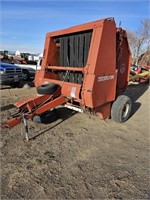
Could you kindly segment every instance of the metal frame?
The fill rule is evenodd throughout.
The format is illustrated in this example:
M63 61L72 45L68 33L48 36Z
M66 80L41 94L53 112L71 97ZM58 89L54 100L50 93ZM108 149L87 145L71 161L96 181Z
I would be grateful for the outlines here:
M28 98L15 104L21 111L25 110L27 119L44 112L59 105L69 102L70 106L76 108L76 103L78 103L81 112L89 111L98 115L102 119L109 118L110 114L111 105L118 95L122 94L127 87L129 74L130 62L131 57L126 35L126 32L120 28L116 28L115 22L113 18L107 18L109 19L104 19L58 31L47 33L45 43L42 65L42 69L36 72L35 83L36 87L48 83L55 83L60 85L59 90L51 96L49 95L37 96L32 98ZM7 121L7 126L11 127L20 122L22 117L20 117Z

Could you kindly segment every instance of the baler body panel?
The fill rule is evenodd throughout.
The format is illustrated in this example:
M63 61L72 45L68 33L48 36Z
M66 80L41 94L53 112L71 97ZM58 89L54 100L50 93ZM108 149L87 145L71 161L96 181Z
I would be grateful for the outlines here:
M126 88L128 84L129 79L130 69L131 55L128 43L127 38L126 32L123 30L122 29L120 34L120 29L117 29L116 42L116 53L117 51L116 60L117 65L116 67L118 72L117 79L117 83L116 88L117 96L122 94Z
M62 30L47 33L45 43L41 70L37 71L34 82L36 87L43 86L48 83L56 84L59 88L54 94L47 97L47 95L39 96L19 102L15 105L20 109L24 108L27 112L27 118L30 118L37 114L44 112L57 106L63 104L69 105L69 107L79 108L83 111L93 113L99 115L100 118L105 119L110 117L110 113L112 102L114 102L119 95L123 94L128 84L130 68L130 62L131 56L127 39L126 33L123 29L117 28L113 18L108 18L69 28ZM14 126L14 124L20 122L20 118L17 118L8 122L8 126Z
M97 27L94 29L91 44L87 65L87 74L84 78L83 85L83 97L85 105L91 108L95 108L105 103L105 102L109 102L114 100L116 95L116 30L115 23L110 21L104 20L101 26Z
M114 20L110 19L105 19L73 27L63 30L53 32L47 34L41 71L37 73L35 81L36 86L46 83L59 83L61 87L61 91L64 96L75 101L81 102L81 104L92 109L95 109L106 103L110 103L115 100L116 96L122 93L125 89L127 85L129 72L129 67L130 53L126 37L123 31L120 35L119 29L117 29ZM72 91L76 91L74 96Z
M42 67L42 72L38 72L35 81L37 86L44 83L61 81L65 82L65 85L62 85L62 95L67 95L68 98L72 98L72 91L75 86L70 87L70 84L66 85L67 81L69 83L82 84L81 91L80 90L81 95L77 94L75 100L82 102L82 104L90 108L95 108L101 105L106 102L110 102L114 100L116 95L116 31L116 26L114 21L105 19L87 24L69 28L62 31L58 31L47 34L46 39L43 58ZM67 67L79 70L83 67L83 71L69 71L69 75L66 75ZM61 68L64 67L64 70L56 70ZM46 73L43 72L45 69Z

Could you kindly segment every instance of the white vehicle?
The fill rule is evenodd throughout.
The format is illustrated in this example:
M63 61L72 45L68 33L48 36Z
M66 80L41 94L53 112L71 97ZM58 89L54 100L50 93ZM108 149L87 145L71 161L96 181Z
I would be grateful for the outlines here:
M40 60L37 61L37 65L22 64L17 64L17 66L20 66L22 68L23 72L24 76L23 74L23 79L26 80L30 80L30 79L35 77L35 75L36 71L41 69L42 59L42 57L38 59Z
M40 70L41 68L42 62L42 58L39 58L39 59L37 63L36 70Z

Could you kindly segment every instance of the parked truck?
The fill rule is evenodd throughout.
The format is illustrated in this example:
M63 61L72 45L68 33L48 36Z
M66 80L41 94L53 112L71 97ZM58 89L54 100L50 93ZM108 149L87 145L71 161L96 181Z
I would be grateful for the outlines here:
M0 85L10 85L12 87L19 87L20 83L23 79L23 74L22 69L18 66L16 66L12 64L2 62L0 58Z
M80 112L85 112L97 115L102 119L105 119L110 117L115 121L120 123L124 122L129 118L131 110L131 99L123 94L128 84L130 69L130 62L131 56L126 33L121 27L117 28L113 18L108 18L72 27L63 30L47 33L46 37L41 69L36 72L35 83L37 90L37 96L26 98L14 104L18 109L18 113L11 119L6 122L7 127L11 127L30 118L35 119L39 119L44 117L48 118L49 114L53 109L60 105L67 107Z

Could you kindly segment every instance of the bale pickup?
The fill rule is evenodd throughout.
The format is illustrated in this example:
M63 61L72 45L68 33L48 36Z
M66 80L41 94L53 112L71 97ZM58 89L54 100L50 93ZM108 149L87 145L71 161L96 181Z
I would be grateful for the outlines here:
M100 20L53 32L47 33L46 37L41 70L38 70L35 77L35 85L38 93L36 96L27 98L14 104L18 108L18 112L12 118L6 122L6 127L11 127L23 121L26 128L26 119L32 118L35 122L38 115L38 121L41 117L48 117L46 113L52 112L52 109L60 105L62 105L80 112L86 112L98 115L102 120L110 117L117 122L125 122L129 117L131 110L131 99L123 94L128 84L130 69L130 60L131 56L127 39L126 31L119 27L118 29L113 18L109 18Z

